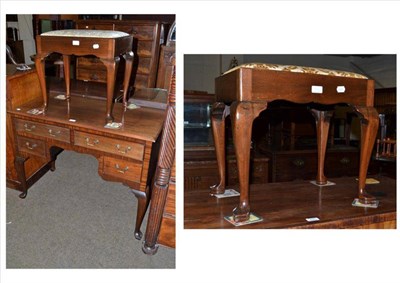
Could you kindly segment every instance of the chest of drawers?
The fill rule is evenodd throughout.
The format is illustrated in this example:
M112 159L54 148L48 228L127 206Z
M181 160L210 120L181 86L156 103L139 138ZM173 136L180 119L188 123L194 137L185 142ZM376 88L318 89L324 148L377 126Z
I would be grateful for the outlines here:
M79 20L76 24L76 29L111 30L122 31L127 33L133 35L134 39L133 47L134 57L134 62L133 71L131 77L131 83L136 88L142 88L155 87L156 83L157 71L159 58L160 46L163 42L165 37L164 26L160 21L148 21L140 20L124 21L110 20L106 21L90 20ZM76 75L77 79L87 81L106 82L106 70L103 64L96 58L88 57L78 58L76 68Z

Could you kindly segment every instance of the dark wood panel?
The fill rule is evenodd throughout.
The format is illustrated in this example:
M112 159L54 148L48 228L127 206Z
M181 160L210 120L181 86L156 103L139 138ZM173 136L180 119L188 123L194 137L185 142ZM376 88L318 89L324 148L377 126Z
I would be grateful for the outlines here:
M352 202L357 193L357 182L355 177L344 177L330 180L337 184L333 186L320 188L307 181L303 181L280 183L272 183L260 185L251 185L250 194L251 211L264 218L264 221L254 224L236 227L222 218L232 215L232 210L238 202L238 197L219 199L208 195L208 191L199 190L185 191L184 196L184 229L191 229L239 228L250 229L281 228L371 228L385 226L393 227L393 223L396 219L396 180L385 177L379 177L380 184L367 185L367 191L375 195L380 201L379 208L369 208L353 207ZM306 222L308 217L317 217L321 220L317 222Z

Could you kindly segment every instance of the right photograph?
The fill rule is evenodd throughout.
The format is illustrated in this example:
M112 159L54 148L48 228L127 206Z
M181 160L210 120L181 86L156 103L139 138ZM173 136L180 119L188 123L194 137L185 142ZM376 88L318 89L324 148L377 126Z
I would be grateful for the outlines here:
M184 229L396 229L396 54L292 54L185 54L184 59Z

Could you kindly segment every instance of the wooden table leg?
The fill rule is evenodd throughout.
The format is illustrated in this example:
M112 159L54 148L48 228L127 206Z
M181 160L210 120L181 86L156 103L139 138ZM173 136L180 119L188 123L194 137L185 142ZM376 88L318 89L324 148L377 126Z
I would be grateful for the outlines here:
M116 71L118 68L120 58L116 57L112 59L106 59L102 58L100 59L104 64L106 66L107 72L107 98L106 119L106 123L109 123L114 121L114 119L112 115L112 109L114 93L116 76Z
M34 60L37 73L39 80L40 85L43 99L43 111L47 111L48 101L47 90L46 86L45 75L45 58L49 54L37 54L34 56Z
M123 87L123 104L126 109L127 106L127 95L130 82L131 72L132 71L133 59L134 55L132 51L125 53L123 56L125 60L125 69Z
M69 100L70 98L70 57L72 56L68 55L63 55L63 59L64 77L66 89L66 99Z
M374 107L360 106L355 106L355 111L360 114L361 130L361 144L360 163L359 174L358 193L358 197L360 202L366 204L370 203L375 200L375 197L367 193L365 189L366 177L370 159L375 142L376 137L379 125L379 117L378 113Z
M329 132L330 120L334 111L322 111L314 109L311 109L311 113L312 113L316 121L317 136L318 158L318 169L316 179L316 184L323 185L327 184L327 179L324 173L324 167L326 152L327 143Z
M214 142L217 160L219 177L219 183L211 186L210 189L210 195L221 194L225 192L226 183L226 179L225 148L225 119L229 114L229 107L222 103L218 102L212 105L211 118Z
M149 204L149 195L148 188L146 188L146 192L139 191L135 190L131 190L134 194L138 201L136 220L135 226L134 235L137 240L141 239L143 234L140 230L147 208Z
M240 191L240 203L233 211L234 222L240 222L248 220L250 215L249 196L249 176L250 154L251 137L253 121L261 112L267 108L267 103L245 102L234 102L231 106L231 114L233 137L237 162Z
M19 196L20 198L24 199L27 195L28 186L26 181L26 177L24 164L27 159L26 157L20 156L17 155L15 158L14 163L17 174L18 180L19 180L21 184L22 192Z

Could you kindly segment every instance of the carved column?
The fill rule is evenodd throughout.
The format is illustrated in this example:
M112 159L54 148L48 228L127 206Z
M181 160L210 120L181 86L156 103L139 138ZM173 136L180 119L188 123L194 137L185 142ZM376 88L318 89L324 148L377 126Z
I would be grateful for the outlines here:
M144 243L142 249L144 253L152 255L156 253L158 249L157 240L161 226L161 223L168 191L171 172L175 158L175 79L175 68L173 68L171 83L168 99L167 114L161 139L161 143L157 166L152 188L151 204Z

